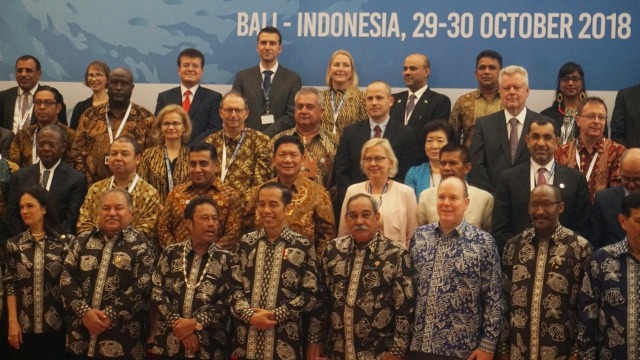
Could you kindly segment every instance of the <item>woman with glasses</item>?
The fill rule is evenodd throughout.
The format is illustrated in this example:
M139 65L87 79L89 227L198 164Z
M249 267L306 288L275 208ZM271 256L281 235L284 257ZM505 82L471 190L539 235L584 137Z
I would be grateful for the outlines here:
M413 189L415 194L416 200L419 198L421 192L431 187L437 187L440 181L440 163L439 159L440 153L440 149L450 142L453 142L455 138L455 131L452 125L446 121L440 120L436 120L427 123L423 129L421 138L425 138L424 149L427 161L420 165L411 167L407 173L404 183Z
M398 161L388 140L383 138L373 138L364 144L361 153L361 168L369 180L348 186L340 215L339 237L350 234L345 220L347 200L352 196L361 193L371 194L377 201L381 216L378 228L384 236L407 246L418 226L417 211L417 202L413 191L410 187L391 179L398 173Z
M59 286L64 256L71 237L57 233L57 220L53 204L46 189L37 186L26 189L20 199L20 214L28 229L21 234L7 241L7 272L4 278L7 298L8 320L8 342L12 349L9 355L9 359L65 359L65 329L64 320L65 316Z
M345 127L356 122L367 118L365 106L365 98L363 92L358 89L358 76L352 55L347 50L337 50L331 56L327 67L326 76L326 82L328 89L322 92L324 107L322 118L322 127L325 131L336 134L339 139Z
M80 117L88 108L108 102L107 85L109 78L110 68L104 62L98 61L93 61L88 66L85 72L84 80L84 84L92 90L92 95L86 100L78 102L74 108L69 126L75 130L78 126Z
M585 90L584 72L581 66L574 62L566 62L560 69L558 74L556 96L552 106L542 111L541 114L551 118L555 121L556 127L561 129L561 145L571 141L577 136L578 132L577 126L575 120L579 103L587 97Z
M162 109L158 115L150 134L152 144L158 144L145 150L138 166L138 175L157 189L161 197L162 204L174 187L187 181L189 173L188 162L188 149L186 145L189 141L192 129L190 118L181 105L171 104Z

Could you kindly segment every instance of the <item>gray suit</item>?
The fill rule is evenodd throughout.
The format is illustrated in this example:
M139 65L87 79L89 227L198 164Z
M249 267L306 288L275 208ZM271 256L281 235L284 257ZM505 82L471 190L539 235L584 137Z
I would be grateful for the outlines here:
M274 115L275 120L274 124L263 125L261 121L261 115L265 114L265 101L262 89L262 75L258 66L242 70L237 74L233 85L233 89L238 91L244 95L248 102L249 111L249 115L246 121L246 126L263 132L271 137L279 133L295 126L294 114L295 102L295 95L301 87L301 79L298 73L279 65L277 71L274 75L269 91L270 109L270 114Z

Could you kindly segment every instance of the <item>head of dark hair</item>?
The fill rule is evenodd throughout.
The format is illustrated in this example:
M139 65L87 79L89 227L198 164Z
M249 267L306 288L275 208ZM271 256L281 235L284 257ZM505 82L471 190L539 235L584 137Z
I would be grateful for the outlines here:
M55 100L57 104L64 104L63 96L62 95L56 88L46 85L40 85L37 89L34 95L40 92L47 91L53 93L54 95Z
M267 189L278 189L281 191L282 199L283 204L286 206L290 204L292 199L292 194L289 188L288 188L284 185L278 182L272 181L265 183L261 185L258 191L257 196L259 199L259 194L262 190Z
M192 48L187 48L183 50L182 50L179 55L177 59L177 66L180 67L181 65L181 57L199 58L201 61L201 67L204 68L205 64L205 60L204 56L202 52L196 49Z
M280 31L276 28L272 26L267 26L260 30L260 31L257 38L259 39L261 34L264 33L277 34L279 39L279 43L281 46L282 42L282 36Z
M539 116L539 117L534 118L529 125L529 127L528 131L530 132L531 131L531 127L534 123L535 124L539 126L544 126L548 124L551 124L554 130L554 132L558 137L560 134L559 129L556 124L552 119L543 116Z
M379 212L379 204L377 200L372 196L368 194L364 193L360 193L350 197L347 201L346 206L346 211L345 216L348 216L349 208L349 207L352 202L357 200L361 198L365 198L369 200L372 206L372 208L375 215Z
M189 153L208 151L211 159L214 163L218 161L216 148L211 144L204 142L198 142L200 143L196 143L189 146Z
M449 122L445 120L434 120L428 122L422 129L420 133L421 134L420 138L423 142L429 133L436 131L442 131L445 133L448 143L455 142L455 130L453 126Z
M476 60L476 68L481 58L485 58L486 57L491 58L498 61L500 68L502 68L503 62L503 60L501 54L496 51L487 49L482 51L477 55Z
M465 164L469 163L469 157L470 159L469 151L466 147L456 142L449 142L442 147L440 151L440 155L441 157L443 153L452 153L456 152L460 154L460 157L464 165Z
M119 142L128 143L132 145L134 152L134 156L140 155L142 152L142 148L138 142L133 138L127 135L121 135L114 140L114 143Z
M623 198L620 212L623 216L627 218L630 217L631 213L633 209L640 209L640 194L638 193L631 193L631 194Z
M85 71L84 80L85 85L89 87L88 80L89 72L90 68L94 67L95 68L99 68L104 74L108 83L110 72L111 71L109 67L106 63L99 61L92 61L87 67Z
M196 208L201 205L206 204L212 205L215 209L217 215L221 215L220 214L218 206L215 201L210 196L206 195L201 195L191 200L187 205L184 210L184 220L193 220Z
M591 96L592 97L587 97L578 104L577 111L578 114L581 115L585 105L590 103L595 104L600 104L605 107L605 112L609 113L608 112L608 109L603 99L599 97Z
M578 64L574 62L566 62L559 70L557 80L556 99L558 94L560 93L560 83L562 78L574 72L578 72L582 79L582 83L583 91L586 92L586 84L584 72L583 68ZM554 99L554 106L559 106L560 104Z
M116 193L122 195L125 199L129 210L133 212L133 202L132 197L130 193L124 189L120 188L110 188L106 190L105 190L101 197L100 198L100 206L101 206L107 196L113 193Z
M17 63L20 61L32 60L35 62L37 71L41 71L41 64L39 60L35 57L31 55L23 55L16 59L15 66L17 69Z
M21 199L26 193L36 199L40 205L46 209L46 212L44 216L44 225L45 233L50 236L53 236L59 231L58 226L59 221L56 213L55 206L54 202L48 191L44 188L39 186L33 186L25 189L22 193L20 197Z
M540 184L542 185L537 185L531 192L531 193L544 189L549 189L553 192L554 200L555 201L563 201L561 192L559 187L555 186L551 184Z
M292 135L284 135L277 139L274 144L273 154L276 155L277 151L282 144L291 143L296 145L300 151L300 152L303 156L304 152L304 145L300 139L296 136Z
M58 135L61 142L62 143L66 143L66 130L59 124L51 124L43 127L38 131L37 136L38 137L42 134L46 132L52 132Z

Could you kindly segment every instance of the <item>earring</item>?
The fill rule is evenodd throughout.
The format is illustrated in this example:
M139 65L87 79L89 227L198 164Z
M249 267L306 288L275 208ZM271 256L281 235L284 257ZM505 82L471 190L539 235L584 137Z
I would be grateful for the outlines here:
M557 103L560 104L561 104L563 100L563 96L562 93L558 92L556 98Z
M587 98L587 96L586 92L582 91L581 92L579 96L580 101L582 101Z

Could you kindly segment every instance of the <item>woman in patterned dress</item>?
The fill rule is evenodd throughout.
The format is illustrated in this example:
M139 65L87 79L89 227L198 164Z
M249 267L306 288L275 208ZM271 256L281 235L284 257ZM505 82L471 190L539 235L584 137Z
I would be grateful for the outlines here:
M57 220L54 206L46 189L37 186L26 189L20 199L20 214L28 228L25 232L10 239L7 244L8 268L4 281L7 297L8 319L8 341L12 349L10 359L64 359L65 349L65 334L63 305L60 297L59 280L65 253L70 238L65 235L60 235L57 230Z
M158 115L151 131L152 144L156 145L145 150L138 167L138 174L158 190L161 197L162 204L169 193L176 186L188 181L188 149L186 145L189 141L192 129L191 121L186 111L179 105L171 104L162 109Z

